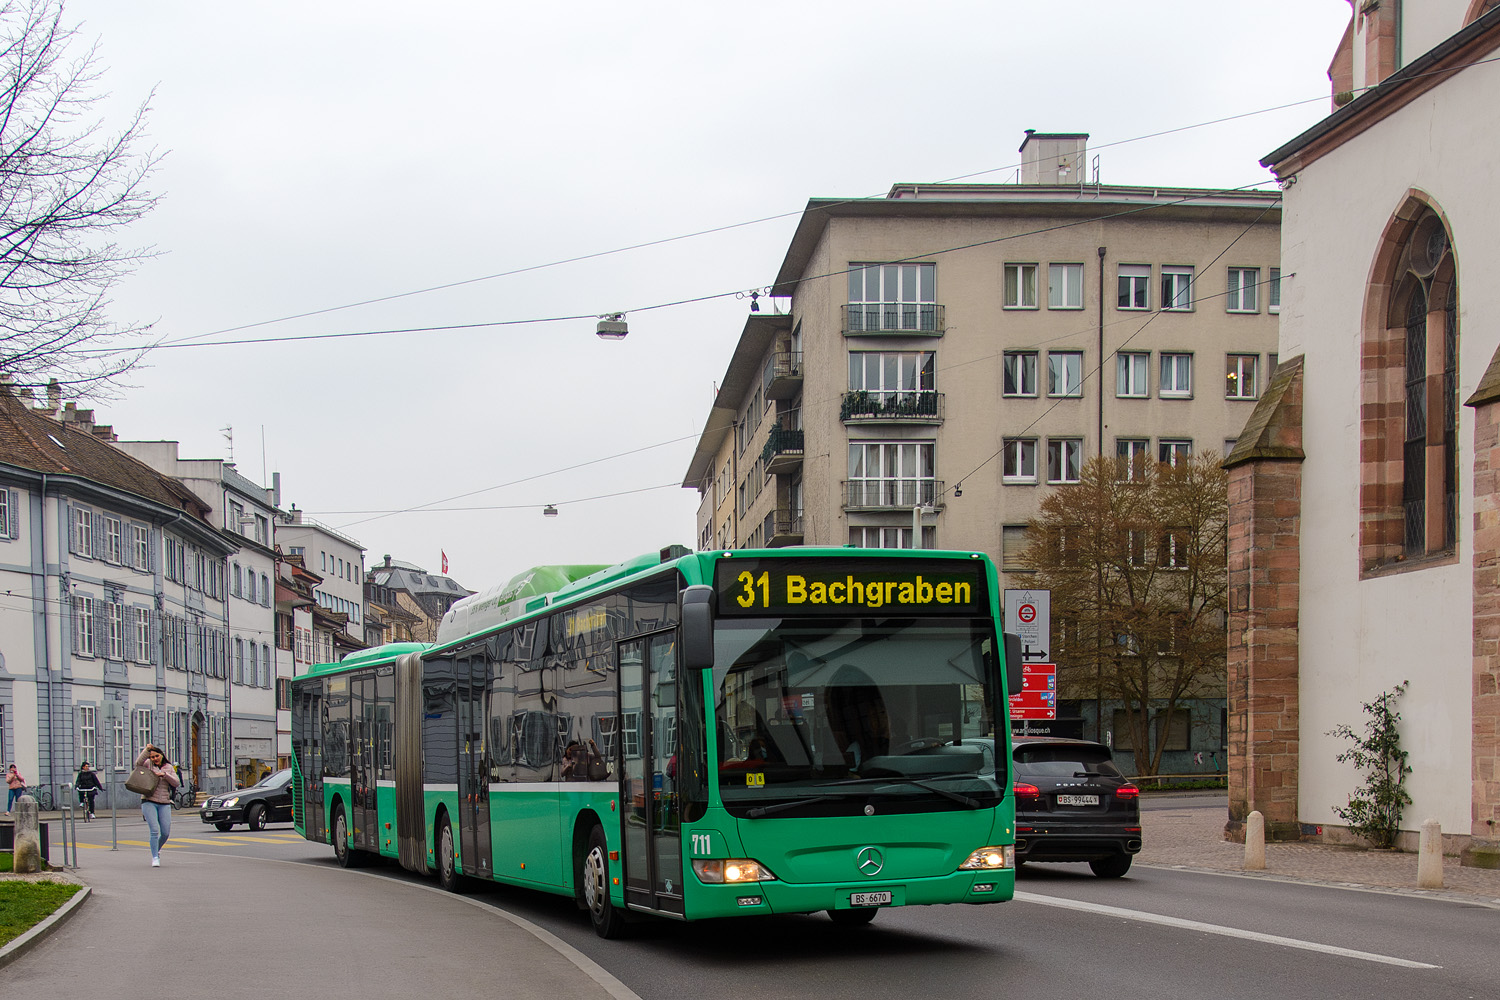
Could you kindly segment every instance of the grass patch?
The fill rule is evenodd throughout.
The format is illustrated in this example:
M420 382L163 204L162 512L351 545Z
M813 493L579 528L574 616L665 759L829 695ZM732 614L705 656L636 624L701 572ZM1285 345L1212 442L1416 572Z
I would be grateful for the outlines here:
M80 885L47 881L8 880L0 880L0 945L4 945L24 933L51 914L81 889Z

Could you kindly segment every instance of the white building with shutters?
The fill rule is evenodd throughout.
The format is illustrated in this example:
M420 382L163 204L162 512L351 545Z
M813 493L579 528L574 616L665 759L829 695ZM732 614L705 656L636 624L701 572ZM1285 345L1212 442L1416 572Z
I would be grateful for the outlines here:
M278 514L273 491L241 475L234 463L219 459L188 459L180 457L177 441L116 441L115 445L169 477L179 480L212 508L209 517L238 549L224 567L227 589L229 649L230 740L237 783L249 786L278 766L278 698L290 688L277 682L274 584L276 573L273 527ZM287 748L290 740L288 711Z
M228 790L231 780L228 584L223 566L238 546L210 517L213 508L185 486L112 446L110 428L94 426L92 412L58 407L55 395L41 408L0 388L0 594L0 757L17 764L33 789L58 797L84 759L96 765L107 787L118 782L121 805L139 801L121 785L134 756L147 741L162 745L199 789Z

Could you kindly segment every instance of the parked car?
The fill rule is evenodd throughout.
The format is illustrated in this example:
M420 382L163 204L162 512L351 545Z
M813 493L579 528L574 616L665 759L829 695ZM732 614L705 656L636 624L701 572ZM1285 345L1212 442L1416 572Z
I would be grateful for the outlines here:
M1025 862L1088 862L1097 877L1116 878L1125 875L1142 845L1139 791L1114 765L1109 748L1097 742L1059 738L1015 736L1012 743L1017 832L1015 853L1018 867Z
M255 785L224 795L211 796L201 805L200 816L204 823L214 825L219 831L229 831L235 824L243 823L253 830L263 830L268 822L289 822L293 819L292 772L289 768L274 772Z

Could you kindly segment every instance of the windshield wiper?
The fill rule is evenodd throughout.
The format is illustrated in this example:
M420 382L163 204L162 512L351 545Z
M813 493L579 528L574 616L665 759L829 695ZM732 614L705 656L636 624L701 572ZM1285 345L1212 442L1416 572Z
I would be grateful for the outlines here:
M836 795L821 795L811 797L788 800L780 803L751 809L745 814L750 818L760 818L792 809L804 805L839 800L847 797Z
M935 793L971 808L979 808L983 804L969 796L929 784L927 780L901 776L885 777L849 779L833 782L823 783L820 787L884 783L897 783L914 785ZM932 776L937 779L946 778L971 778L977 775L958 772L952 774Z

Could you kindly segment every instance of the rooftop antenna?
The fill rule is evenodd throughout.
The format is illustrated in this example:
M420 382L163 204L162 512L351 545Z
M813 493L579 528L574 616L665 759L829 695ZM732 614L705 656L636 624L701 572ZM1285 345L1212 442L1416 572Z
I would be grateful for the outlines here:
M219 429L225 438L228 446L228 464L234 464L233 441L233 430L232 425L227 424Z

